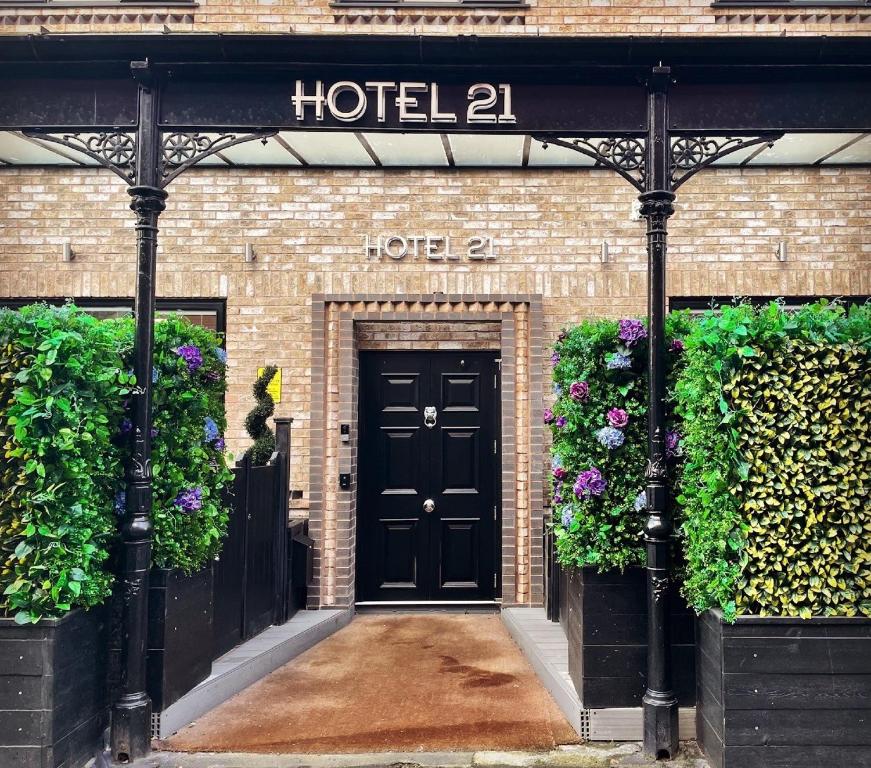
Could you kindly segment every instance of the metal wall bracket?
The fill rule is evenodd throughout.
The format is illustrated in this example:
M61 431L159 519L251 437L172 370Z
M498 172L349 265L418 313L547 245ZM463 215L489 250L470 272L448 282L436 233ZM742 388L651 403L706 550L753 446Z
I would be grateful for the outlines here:
M570 140L547 136L533 135L533 139L540 142L545 150L550 145L559 146L579 153L594 159L596 167L606 167L618 173L640 192L644 191L646 177L645 160L646 152L645 141L642 137L626 136L601 139L575 138Z

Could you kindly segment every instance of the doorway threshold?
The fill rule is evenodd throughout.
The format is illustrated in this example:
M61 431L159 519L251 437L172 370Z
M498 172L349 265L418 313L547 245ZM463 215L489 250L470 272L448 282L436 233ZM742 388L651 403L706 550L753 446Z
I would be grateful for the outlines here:
M499 612L501 608L501 601L487 601L360 601L355 604L355 610L360 613L377 612L452 612L459 613L482 612Z

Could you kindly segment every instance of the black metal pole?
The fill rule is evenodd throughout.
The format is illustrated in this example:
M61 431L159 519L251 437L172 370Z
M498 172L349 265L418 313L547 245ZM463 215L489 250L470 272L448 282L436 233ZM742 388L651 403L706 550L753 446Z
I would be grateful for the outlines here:
M148 579L151 562L152 536L152 475L151 470L152 382L155 300L155 283L158 219L165 206L166 192L159 188L160 133L157 120L158 89L147 76L147 66L137 62L132 68L139 81L139 119L136 150L136 185L128 190L132 198L130 206L136 215L137 271L135 302L134 370L137 385L132 397L132 453L127 472L127 496L126 515L121 527L121 577L123 593L120 694L113 704L111 727L111 751L114 762L125 763L146 756L150 750L151 728L151 703L146 690L146 660Z
M647 158L645 192L640 195L641 211L647 222L648 279L649 382L647 490L647 519L645 530L647 557L648 652L647 657L647 689L643 698L643 745L646 754L657 759L674 757L678 750L678 705L672 686L668 601L669 586L671 522L667 481L665 405L665 330L667 221L673 212L674 193L671 188L670 144L667 120L667 91L671 71L666 67L656 67L653 71L649 86Z

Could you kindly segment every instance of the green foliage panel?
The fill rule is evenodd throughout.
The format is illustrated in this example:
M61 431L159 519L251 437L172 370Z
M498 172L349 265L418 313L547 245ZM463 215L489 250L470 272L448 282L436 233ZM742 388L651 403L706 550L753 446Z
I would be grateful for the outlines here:
M73 607L97 605L108 596L112 581L110 557L117 540L118 517L125 513L124 464L129 453L132 425L128 411L135 380L130 369L134 323L129 319L100 321L75 308L36 305L17 311L0 310L0 588L0 610L24 622L62 614ZM152 437L154 563L194 571L218 554L228 515L221 502L222 489L231 477L224 456L225 355L216 335L176 315L156 325L154 369L154 426Z
M679 410L684 419L686 460L680 498L687 569L683 591L697 610L719 605L729 620L740 614L803 616L871 614L871 512L868 501L869 474L868 405L871 400L871 369L868 346L871 339L871 314L868 307L846 310L821 303L790 314L774 303L760 310L741 305L706 314L687 340L687 367L676 386Z
M625 319L621 321L590 320L563 333L556 344L552 360L555 404L543 414L552 431L553 523L558 559L565 566L595 566L602 570L644 564L644 550L642 538L646 507L644 475L647 459L647 332L641 320ZM689 331L690 321L687 313L674 313L667 319L667 361L669 382L683 365L683 336ZM673 477L679 472L680 428L676 425L669 433L669 465Z

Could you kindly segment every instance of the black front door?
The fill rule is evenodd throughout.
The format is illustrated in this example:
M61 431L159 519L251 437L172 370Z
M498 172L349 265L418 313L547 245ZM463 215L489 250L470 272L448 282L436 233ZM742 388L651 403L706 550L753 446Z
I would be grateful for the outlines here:
M497 508L495 485L498 449L496 422L499 398L497 357L493 352L362 352L360 362L360 422L357 531L357 601L488 601L496 596Z

